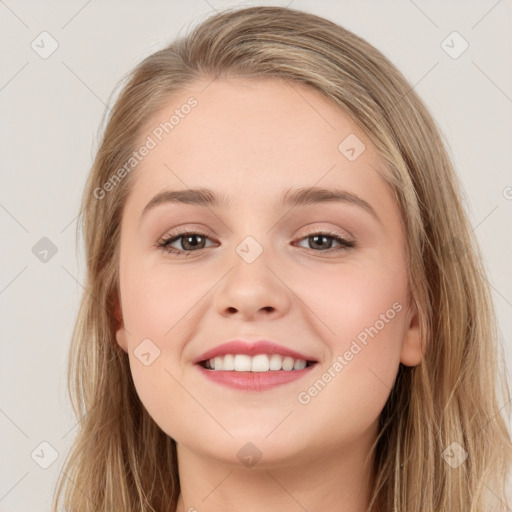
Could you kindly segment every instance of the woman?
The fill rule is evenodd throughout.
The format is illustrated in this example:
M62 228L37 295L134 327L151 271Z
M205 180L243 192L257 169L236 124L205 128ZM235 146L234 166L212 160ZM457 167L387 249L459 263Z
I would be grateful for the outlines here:
M460 187L431 114L398 70L376 49L349 31L325 19L296 10L276 7L254 7L221 12L206 20L189 35L146 58L132 72L113 108L84 193L82 218L87 252L87 285L74 332L69 372L74 407L81 426L61 477L55 503L66 487L65 508L74 511L309 510L409 512L505 510L505 477L512 461L510 436L499 410L511 399L498 364L496 322L479 250L460 200Z

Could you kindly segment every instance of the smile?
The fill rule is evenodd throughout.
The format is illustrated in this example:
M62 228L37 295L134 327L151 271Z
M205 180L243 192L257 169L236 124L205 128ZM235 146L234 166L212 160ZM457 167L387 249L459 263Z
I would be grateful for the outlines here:
M291 357L277 354L259 354L251 357L245 354L226 354L228 355L215 357L200 363L204 368L216 371L256 372L281 371L279 370L290 371L301 370L313 364L313 361L307 361L303 359L295 359Z
M306 376L316 366L316 361L307 361L277 354L258 354L254 356L243 354L228 354L199 362L195 365L206 378L220 385L234 389L252 392L260 392L298 380Z

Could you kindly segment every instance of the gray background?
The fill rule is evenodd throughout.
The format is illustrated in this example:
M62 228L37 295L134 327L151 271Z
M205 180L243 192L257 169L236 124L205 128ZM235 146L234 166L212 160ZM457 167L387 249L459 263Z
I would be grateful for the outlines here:
M2 240L0 271L0 302L2 355L0 359L0 437L1 441L0 510L4 512L49 510L55 482L77 428L66 391L66 367L70 337L83 286L84 264L82 243L74 238L81 191L98 143L98 132L105 107L120 78L143 58L204 19L214 9L236 5L285 5L324 16L366 38L394 62L422 97L438 122L466 192L468 213L482 247L500 323L501 341L506 348L507 364L511 369L512 299L512 239L509 232L512 215L512 66L512 5L510 1L326 1L225 2L212 0L170 1L44 1L0 0L0 128L1 160L0 217ZM441 43L455 30L470 44L458 58L451 58ZM58 251L42 262L31 250L44 236L51 240ZM46 30L58 44L57 50L45 60L31 47L33 41L48 50L51 41L37 36ZM59 455L46 470L39 466L51 463L51 449L40 442L48 442ZM452 51L462 48L455 39Z

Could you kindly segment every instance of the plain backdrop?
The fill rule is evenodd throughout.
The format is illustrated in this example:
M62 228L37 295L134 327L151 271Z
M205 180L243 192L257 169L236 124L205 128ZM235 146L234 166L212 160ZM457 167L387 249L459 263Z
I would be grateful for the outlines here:
M1 512L49 511L54 486L77 428L66 390L67 357L71 333L83 287L84 265L82 242L75 239L76 218L83 186L97 146L101 120L108 101L122 77L143 58L206 18L215 9L238 5L285 5L329 18L371 42L400 69L431 110L443 135L466 192L466 208L481 245L499 319L501 337L509 370L512 366L512 242L510 226L512 215L512 5L510 1L483 0L477 1L322 1L226 2L211 0L168 1L102 1L98 0L48 1L0 0L0 129L1 167L0 216L2 249L0 267L1 356L0 361L0 437L1 441L0 506Z

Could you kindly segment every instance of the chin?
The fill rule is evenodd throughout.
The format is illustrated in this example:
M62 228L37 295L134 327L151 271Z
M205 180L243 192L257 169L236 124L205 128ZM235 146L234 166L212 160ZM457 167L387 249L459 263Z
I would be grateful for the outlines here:
M313 448L312 443L313 439L309 439L304 436L298 439L294 439L284 431L282 436L273 433L266 437L269 431L263 432L253 428L249 428L245 425L238 430L231 429L232 438L221 434L216 436L215 440L210 441L208 436L200 435L201 443L197 444L198 437L194 439L192 445L187 448L204 456L229 465L233 465L238 468L242 467L262 469L268 469L292 465L303 459L307 452Z

